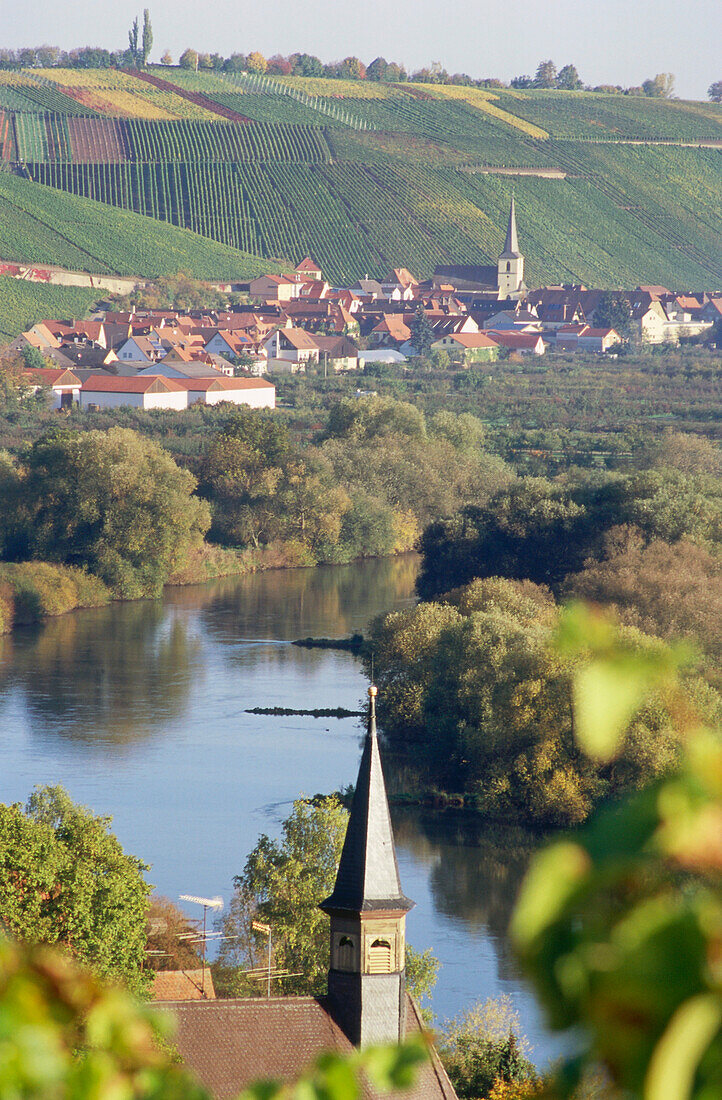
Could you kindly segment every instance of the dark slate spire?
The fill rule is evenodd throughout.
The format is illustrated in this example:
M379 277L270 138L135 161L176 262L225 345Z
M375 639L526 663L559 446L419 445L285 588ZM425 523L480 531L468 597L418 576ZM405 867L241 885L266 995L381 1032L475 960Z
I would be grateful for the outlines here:
M376 731L375 699L378 689L373 685L369 688L370 706L368 730L360 766L345 839L333 893L320 906L325 911L339 910L356 913L378 910L408 911L415 904L402 893Z
M514 196L512 194L510 208L508 225L503 254L502 252L500 259L505 259L520 258L516 221Z

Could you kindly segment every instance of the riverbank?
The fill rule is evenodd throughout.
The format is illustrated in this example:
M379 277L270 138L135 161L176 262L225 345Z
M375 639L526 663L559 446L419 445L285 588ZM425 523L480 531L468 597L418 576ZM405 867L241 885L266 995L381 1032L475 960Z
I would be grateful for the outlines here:
M30 561L18 563L0 563L0 634L8 633L16 628L41 623L50 618L81 609L102 607L121 598L99 578L79 568L46 562ZM234 575L243 575L278 566L271 562L266 564L263 553L227 550L206 544L191 556L185 569L169 578L168 584L172 586L198 584Z
M37 561L14 563L0 561L0 635L9 633L16 628L39 624L51 618L77 610L102 607L112 602L125 602L125 598L119 595L99 578L77 567ZM206 543L190 553L186 566L169 577L164 588L188 587L235 576L246 576L274 570L317 568L331 563L310 563L296 543L285 542L256 548L230 549ZM364 639L361 634L341 639L305 638L293 643L302 647L344 649L357 654ZM383 557L399 557L398 553ZM153 600L156 596L140 597Z

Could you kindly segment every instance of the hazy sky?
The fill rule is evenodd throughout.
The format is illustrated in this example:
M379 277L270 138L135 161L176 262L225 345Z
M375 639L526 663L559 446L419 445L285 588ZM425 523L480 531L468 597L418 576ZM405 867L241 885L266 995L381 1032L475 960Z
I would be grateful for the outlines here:
M539 61L551 57L559 67L568 62L575 63L585 83L637 84L660 71L676 73L676 92L680 97L703 99L711 82L722 79L722 0L594 0L494 0L295 0L137 0L139 14L145 1L149 5L155 40L153 61L168 48L175 60L186 46L225 55L257 49L266 55L296 51L315 53L325 62L353 54L367 62L380 54L414 68L439 60L449 71L466 71L475 76L497 76L505 80L521 73L533 73ZM127 33L136 5L112 0L30 0L19 3L0 0L3 13L1 46L11 48L48 42L66 49L85 44L115 49L127 47Z

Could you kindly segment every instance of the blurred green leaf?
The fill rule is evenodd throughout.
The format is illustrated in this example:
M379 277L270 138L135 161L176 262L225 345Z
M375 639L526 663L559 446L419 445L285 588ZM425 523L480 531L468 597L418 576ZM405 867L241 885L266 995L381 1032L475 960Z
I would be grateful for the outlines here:
M627 726L644 700L650 679L640 671L631 674L629 668L621 667L609 661L594 660L574 673L573 696L576 738L583 750L595 760L610 760L617 750Z
M696 1072L702 1057L722 1025L722 997L712 994L703 994L689 999L677 1009L655 1050L649 1066L644 1089L644 1100L687 1100L691 1096Z
M532 864L523 885L512 922L512 936L521 949L528 948L561 914L588 874L591 866L589 857L580 845L566 841L554 844L539 854Z

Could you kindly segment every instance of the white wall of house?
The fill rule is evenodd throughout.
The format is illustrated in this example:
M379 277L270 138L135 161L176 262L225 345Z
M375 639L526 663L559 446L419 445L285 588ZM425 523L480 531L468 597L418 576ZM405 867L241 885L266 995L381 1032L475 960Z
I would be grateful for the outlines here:
M168 391L161 393L131 393L114 391L109 392L86 390L80 390L80 405L84 407L93 404L103 408L117 408L125 406L144 409L166 409L181 410L186 408L188 403L188 396L185 390L181 391Z
M205 394L205 400L207 405L215 405L225 401L254 408L275 408L275 386L265 387L260 388L216 391L210 391Z

